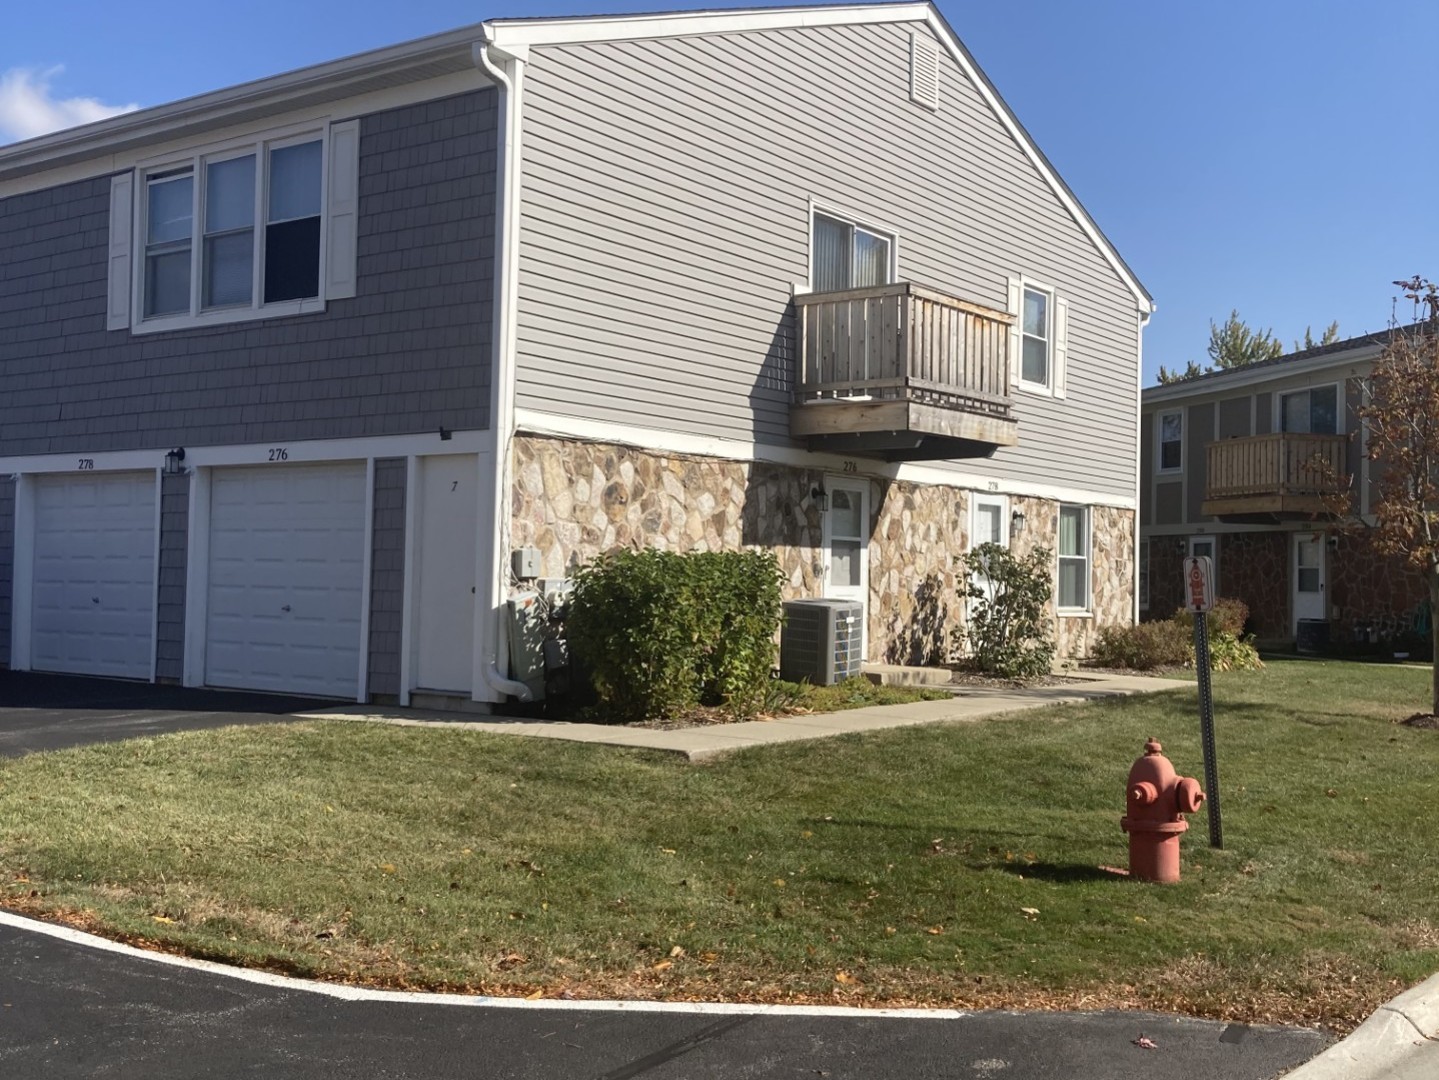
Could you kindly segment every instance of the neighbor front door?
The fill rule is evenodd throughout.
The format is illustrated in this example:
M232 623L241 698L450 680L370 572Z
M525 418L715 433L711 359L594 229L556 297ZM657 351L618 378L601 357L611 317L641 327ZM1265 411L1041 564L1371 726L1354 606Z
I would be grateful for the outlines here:
M869 599L868 588L869 484L863 481L830 477L825 480L828 491L829 509L824 515L825 582L824 591L825 598L852 601L865 606L866 617L860 621L862 628L867 620ZM865 641L862 633L861 657L865 655L864 648Z
M1296 634L1299 619L1327 619L1325 557L1324 537L1314 534L1302 533L1295 535L1293 551L1293 605Z

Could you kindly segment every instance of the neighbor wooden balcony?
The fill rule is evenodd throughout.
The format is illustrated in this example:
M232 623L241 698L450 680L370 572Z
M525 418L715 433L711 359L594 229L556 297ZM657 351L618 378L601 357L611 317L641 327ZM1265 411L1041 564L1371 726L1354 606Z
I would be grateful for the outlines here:
M909 282L881 286L796 296L798 351L795 401L791 410L791 432L816 449L898 461L990 456L998 446L1017 445L1018 435L1010 395L1009 335L1014 316Z
M1340 435L1273 433L1209 443L1206 449L1206 480L1202 514L1233 520L1290 520L1330 514L1332 498L1345 484L1345 437Z

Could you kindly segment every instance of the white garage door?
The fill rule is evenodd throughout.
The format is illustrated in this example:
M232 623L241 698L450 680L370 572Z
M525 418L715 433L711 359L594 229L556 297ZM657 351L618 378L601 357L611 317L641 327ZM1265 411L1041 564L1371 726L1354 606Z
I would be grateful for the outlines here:
M34 670L149 679L152 673L155 615L156 481L152 473L37 477L36 485L31 664Z
M257 468L216 469L211 475L211 497L205 675L208 685L355 698L359 680L365 528L365 465L357 463L338 465L281 465Z

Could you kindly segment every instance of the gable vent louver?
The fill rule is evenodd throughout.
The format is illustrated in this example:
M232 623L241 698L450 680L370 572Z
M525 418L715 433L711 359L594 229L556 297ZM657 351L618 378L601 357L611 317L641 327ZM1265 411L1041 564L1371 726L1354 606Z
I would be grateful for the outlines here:
M939 103L939 54L937 44L913 32L910 36L910 99L929 110L937 110Z

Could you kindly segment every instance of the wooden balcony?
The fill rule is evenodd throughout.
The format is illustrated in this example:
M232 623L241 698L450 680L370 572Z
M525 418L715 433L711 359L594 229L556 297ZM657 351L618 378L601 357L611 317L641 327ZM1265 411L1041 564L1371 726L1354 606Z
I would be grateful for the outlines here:
M1330 512L1329 500L1345 483L1345 435L1274 433L1209 443L1206 449L1206 482L1202 513L1232 521L1281 521L1323 516Z
M1008 314L907 282L875 287L796 296L799 353L790 425L793 436L806 439L810 448L897 461L987 457L999 446L1017 445L1018 435L1010 397L1009 329L1015 318Z

